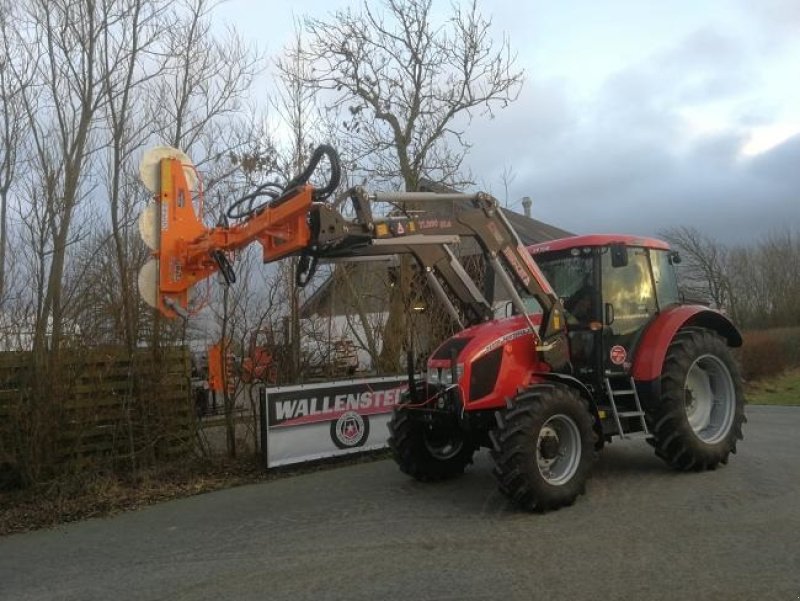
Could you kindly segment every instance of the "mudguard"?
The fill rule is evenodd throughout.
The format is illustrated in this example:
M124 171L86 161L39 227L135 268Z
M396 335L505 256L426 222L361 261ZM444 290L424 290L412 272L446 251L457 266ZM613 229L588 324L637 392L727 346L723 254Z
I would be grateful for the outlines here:
M632 375L637 382L654 380L660 376L668 348L677 331L686 327L701 327L715 331L727 340L729 347L739 347L742 343L742 335L729 318L722 313L702 305L679 305L665 309L648 327L638 343L632 367Z

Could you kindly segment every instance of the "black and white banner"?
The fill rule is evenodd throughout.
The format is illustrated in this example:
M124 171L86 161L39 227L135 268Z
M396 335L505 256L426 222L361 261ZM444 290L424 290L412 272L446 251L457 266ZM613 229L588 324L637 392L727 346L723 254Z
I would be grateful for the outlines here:
M262 431L262 451L265 455L267 468L358 452L385 448L389 436L388 425L393 407L400 401L400 396L408 387L408 379L398 376L271 388L265 389L261 399Z

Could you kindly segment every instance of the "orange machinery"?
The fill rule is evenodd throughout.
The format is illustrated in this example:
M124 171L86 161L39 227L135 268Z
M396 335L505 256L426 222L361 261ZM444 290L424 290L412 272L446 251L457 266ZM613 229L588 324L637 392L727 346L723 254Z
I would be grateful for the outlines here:
M262 245L264 262L274 261L307 248L310 240L308 213L313 201L338 184L338 162L331 184L321 191L308 184L307 179L329 147L322 147L313 157L308 169L289 184L281 194L271 194L269 202L247 212L247 219L230 226L207 227L198 216L195 206L202 203L202 190L194 168L186 155L175 148L158 147L145 155L140 167L140 174L144 183L154 195L153 200L141 214L139 224L142 237L153 252L153 256L143 267L139 275L139 288L144 300L170 318L189 310L189 289L219 270L229 283L236 279L226 254L256 241ZM253 202L255 194L242 200Z
M235 384L233 374L233 355L224 351L228 345L223 340L208 347L208 385L209 389L215 392L223 392L227 383L228 392L234 393Z

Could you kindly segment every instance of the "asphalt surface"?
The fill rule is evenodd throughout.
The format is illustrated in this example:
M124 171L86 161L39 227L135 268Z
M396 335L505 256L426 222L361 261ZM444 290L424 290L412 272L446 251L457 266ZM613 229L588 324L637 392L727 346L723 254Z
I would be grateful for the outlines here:
M800 408L749 407L744 442L729 464L713 472L684 474L670 471L643 442L615 443L603 451L585 495L573 507L542 515L518 512L496 491L488 455L483 451L462 479L434 485L418 484L401 474L390 460L357 465L187 498L106 519L100 519L0 539L0 599L18 600L63 599L79 600L320 599L453 599L726 599L795 601L800 598Z

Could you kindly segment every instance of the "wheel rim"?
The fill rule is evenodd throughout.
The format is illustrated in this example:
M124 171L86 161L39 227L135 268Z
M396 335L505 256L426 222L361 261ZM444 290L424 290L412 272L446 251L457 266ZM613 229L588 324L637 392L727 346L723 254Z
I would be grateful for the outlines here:
M451 434L444 433L433 430L429 430L425 432L424 440L425 446L429 453L435 458L439 460L446 460L456 456L461 450L463 446L463 441L460 437L456 437Z
M581 456L580 432L572 417L562 414L558 414L549 418L542 427L539 432L536 448L536 458L539 471L544 480L552 485L561 485L569 481L577 471Z
M684 389L686 415L690 426L699 439L707 443L716 443L727 435L732 426L736 400L734 384L728 368L720 358L707 354L699 357L694 361L687 373Z

